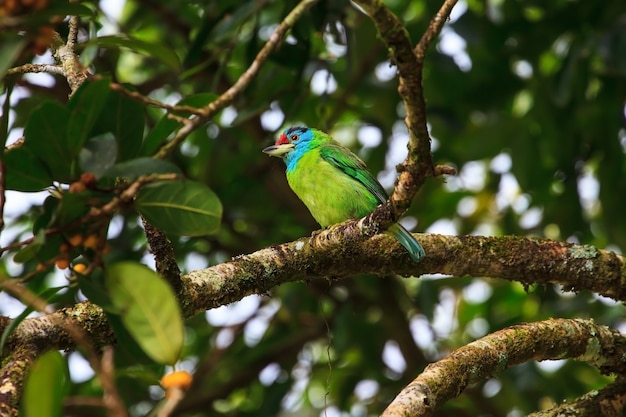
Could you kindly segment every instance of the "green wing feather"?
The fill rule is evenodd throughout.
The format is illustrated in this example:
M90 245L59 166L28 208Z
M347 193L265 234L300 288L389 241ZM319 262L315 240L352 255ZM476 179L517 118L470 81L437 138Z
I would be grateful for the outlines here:
M388 195L380 184L367 169L366 165L356 155L346 148L340 145L332 144L328 144L320 147L320 154L322 158L332 165L339 169L352 178L358 181L362 184L378 199L379 203L383 203L388 200Z
M384 203L388 199L388 195L380 184L367 169L366 165L354 154L346 148L340 145L334 144L328 144L320 147L320 154L323 159L343 172L361 183L377 198L380 203ZM397 223L390 226L387 232L396 238L407 250L412 259L417 262L425 255L424 250L417 240L402 226Z

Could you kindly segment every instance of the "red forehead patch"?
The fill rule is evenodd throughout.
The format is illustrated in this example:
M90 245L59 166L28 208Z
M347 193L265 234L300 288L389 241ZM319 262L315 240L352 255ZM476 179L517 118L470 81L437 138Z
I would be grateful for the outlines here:
M290 142L285 134L286 133L282 133L277 140L275 144L276 145L288 144Z

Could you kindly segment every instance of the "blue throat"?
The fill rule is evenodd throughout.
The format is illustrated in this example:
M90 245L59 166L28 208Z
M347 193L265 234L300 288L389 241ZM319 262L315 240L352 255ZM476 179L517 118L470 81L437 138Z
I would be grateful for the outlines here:
M287 167L286 170L288 172L293 171L296 167L297 163L308 149L307 144L301 144L295 147L294 150L288 153L285 158L284 161Z

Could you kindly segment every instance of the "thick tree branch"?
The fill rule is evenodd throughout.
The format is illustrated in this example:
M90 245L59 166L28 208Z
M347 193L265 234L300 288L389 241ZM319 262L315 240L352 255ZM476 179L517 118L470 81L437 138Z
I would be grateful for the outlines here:
M540 411L527 415L527 417L563 417L586 416L624 416L626 413L626 379L622 378L618 378L615 382L599 390L590 392L579 398L573 401L565 402L547 410Z
M189 273L183 277L184 293L178 294L188 315L238 300L244 296L255 293L262 294L281 283L327 277L345 278L361 273L412 275L417 276L427 273L442 273L457 276L487 276L525 283L555 283L563 285L566 290L588 289L616 300L626 300L626 263L620 255L585 245L577 245L548 240L538 240L516 237L496 237L416 235L430 255L416 265L401 246L392 238L385 235L378 235L364 241L353 238L354 234L343 227L357 224L352 221L321 231L312 238L304 238L294 242L270 247L210 268Z
M578 319L551 319L541 322L517 325L491 334L458 349L445 358L430 365L395 398L382 415L386 417L430 416L436 408L448 400L461 394L468 385L487 379L505 369L525 362L571 358L590 363L606 373L615 372L622 374L626 371L626 364L623 360L626 350L626 338L617 331L595 324L591 321Z
M539 240L516 237L500 237L416 235L430 255L417 265L393 238L384 235L377 235L364 241L339 235L340 225L319 233L314 237L269 247L206 269L194 271L182 277L182 288L178 295L186 317L239 300L249 294L264 294L276 286L290 282L332 277L339 279L365 273L382 275L393 274L416 276L427 273L442 273L457 276L475 276L501 278L526 284L551 283L562 284L566 290L577 291L587 289L616 300L626 300L626 261L622 256L586 245L578 245L548 240ZM113 334L101 309L91 303L80 303L46 316L24 320L9 338L9 348L25 341L61 349L70 349L74 347L70 338L58 325L58 320L70 320L85 331L94 344L101 346L113 341Z
M25 344L18 347L11 353L0 370L0 417L16 416L18 413L18 407L25 379L32 365L36 359L41 353L41 349L34 345Z
M149 223L142 217L141 218L150 251L154 255L156 270L172 287L175 292L181 291L180 271L171 241L168 238L163 232Z

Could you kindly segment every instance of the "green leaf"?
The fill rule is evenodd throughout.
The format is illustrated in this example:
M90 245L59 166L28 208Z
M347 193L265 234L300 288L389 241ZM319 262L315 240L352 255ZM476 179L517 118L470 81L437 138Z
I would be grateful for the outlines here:
M118 152L118 143L112 133L107 132L89 139L79 153L79 163L80 167L83 172L89 172L94 174L96 178L100 178L105 172L115 164Z
M52 178L46 165L26 147L19 147L5 153L4 158L6 177L6 188L12 190L27 192L41 191L52 184Z
M77 282L80 289L89 300L91 302L99 306L109 313L119 314L120 312L113 305L106 289L105 278L101 270L97 269L88 276L77 274Z
M62 414L62 407L64 398L67 394L68 372L66 361L58 351L53 350L44 354L35 362L25 382L23 401L22 400L24 417L60 417Z
M34 258L38 253L45 242L45 234L43 230L36 233L32 242L27 246L17 252L12 260L17 263L24 263Z
M78 193L64 192L54 213L50 225L58 226L65 226L85 215L89 211L89 207L86 202L92 197L88 192Z
M73 158L68 143L67 127L70 115L68 110L63 106L55 102L50 101L44 103L34 110L27 122L24 133L25 137L24 145L46 165L54 180L61 182L69 182Z
M2 113L0 116L0 143L2 144L2 148L4 151L8 137L9 131L8 126L9 114L11 107L10 99L13 88L13 83L6 85L5 94L5 98L4 102L2 106Z
M63 2L50 2L49 5L41 10L34 13L28 13L16 19L23 22L31 27L37 28L44 24L49 24L52 19L57 19L61 16L95 16L94 10L82 4Z
M246 4L242 4L234 10L234 12L228 14L226 18L222 19L213 27L208 40L213 44L225 41L227 41L234 36L237 31L240 30L240 26L242 22L247 20L252 16L258 13L261 6L258 2L251 2Z
M167 115L163 115L154 127L148 134L145 139L140 154L147 156L153 154L161 144L165 142L169 136L182 125L180 123L167 117ZM177 103L177 105L183 106L189 106L199 108L203 107L216 99L218 95L211 93L202 93L186 97ZM178 115L181 115L187 116L189 114L181 114Z
M115 335L115 339L119 346L124 346L124 349L120 349L116 351L115 360L119 368L116 369L116 377L121 375L117 372L130 366L136 368L140 365L145 365L154 366L156 361L146 353L126 327L122 320L122 318L118 313L114 313L114 307L110 306L105 309L108 321Z
M46 228L50 225L52 219L59 205L60 201L59 199L52 195L50 195L45 199L41 208L39 216L34 219L33 226L33 234L39 234L40 231Z
M86 82L74 93L68 105L71 112L67 130L67 143L72 156L77 156L84 143L91 135L92 130L101 113L110 92L109 86L110 82L107 78L94 81Z
M181 310L172 289L157 273L138 263L130 262L120 262L109 267L106 271L106 283L113 306L121 312L120 316L125 327L149 357L160 363L173 365L179 358L183 343L184 330Z
M166 174L171 173L180 174L181 172L179 168L171 162L149 157L141 157L116 164L104 173L104 177L119 178L127 178L131 180L134 180L143 175L160 174Z
M182 181L162 182L151 184L142 188L138 194L135 203L135 207L150 223L166 232L174 235L201 236L217 232L220 223L222 212L222 205L215 193L203 184L187 180Z
M173 72L179 72L181 65L180 60L177 54L162 43L155 43L135 38L124 34L120 35L114 35L99 37L83 44L88 47L91 43L96 43L102 47L123 48L127 48L137 53L142 54L160 61L170 68Z
M16 32L11 34L7 33L3 34L3 38L0 44L0 80L3 79L7 71L18 57L26 45L27 41L24 36L21 36Z
M97 123L98 132L111 132L117 141L119 160L125 160L136 157L142 144L145 121L144 106L140 103L127 97L116 91L109 92L109 94L104 108Z

